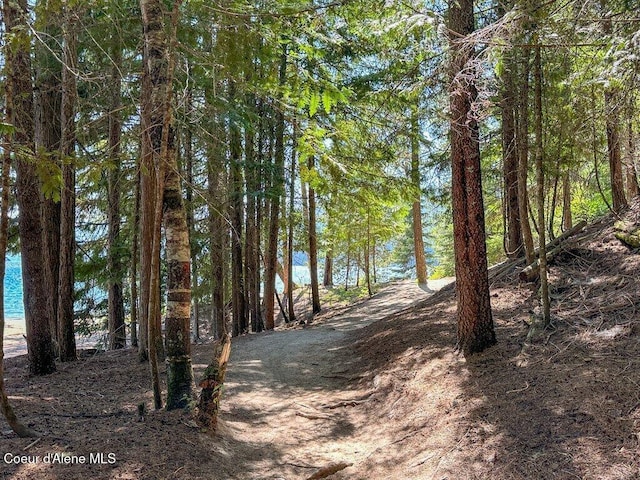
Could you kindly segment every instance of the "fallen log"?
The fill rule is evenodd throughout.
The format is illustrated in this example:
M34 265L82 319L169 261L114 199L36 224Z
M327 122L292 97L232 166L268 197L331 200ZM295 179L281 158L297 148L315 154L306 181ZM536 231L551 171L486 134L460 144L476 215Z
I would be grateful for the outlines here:
M586 221L582 221L574 227L566 231L562 234L546 245L547 254L546 255L547 261L549 262L562 251L564 246L563 243L568 239L583 230L586 225ZM537 279L539 274L539 259L536 259L534 262L526 266L519 274L519 280L523 282L531 282ZM536 254L539 255L539 249L536 249Z
M629 222L619 221L614 224L615 237L629 247L634 248L640 248L640 226Z
M538 278L539 274L539 259L537 259L533 262L520 271L519 276L519 280L522 282L533 282ZM565 245L557 245L556 247L548 251L546 255L547 262L551 262L557 255L563 251Z

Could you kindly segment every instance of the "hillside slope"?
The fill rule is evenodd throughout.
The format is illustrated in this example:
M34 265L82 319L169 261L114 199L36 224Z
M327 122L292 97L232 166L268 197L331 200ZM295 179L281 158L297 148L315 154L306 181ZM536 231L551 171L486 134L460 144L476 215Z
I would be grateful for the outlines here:
M342 468L330 479L459 479L524 480L559 479L628 480L640 478L640 282L640 253L623 246L613 235L613 217L595 223L573 239L551 265L553 327L529 342L526 337L537 302L535 285L518 284L516 268L492 286L491 298L499 344L469 361L455 354L455 300L452 288L446 287L429 297L412 282L394 282L370 299L345 307L329 307L307 327L299 326L235 339L217 436L209 437L183 412L148 411L144 421L139 421L137 405L151 405L148 365L139 363L134 349L81 356L80 361L60 364L57 373L43 377L28 377L25 355L6 360L6 380L10 398L23 421L42 436L36 441L17 438L0 419L0 452L43 458L49 453L69 456L114 455L114 463L0 463L0 477L15 480L78 480L87 478L133 480L207 480L309 479L326 467ZM211 344L193 347L193 364L197 379L210 360ZM627 220L640 225L639 204L625 215Z
M331 478L458 479L639 479L640 471L640 253L621 244L613 235L614 218L608 217L592 225L566 245L550 266L553 326L534 340L526 341L532 314L537 304L535 286L518 284L517 270L493 285L490 293L499 344L468 362L453 352L455 341L455 299L451 291L353 333L348 341L360 359L354 374L361 375L373 391L386 391L358 408L371 419L360 433L384 439L377 450L349 473ZM625 219L640 225L639 202L625 215Z

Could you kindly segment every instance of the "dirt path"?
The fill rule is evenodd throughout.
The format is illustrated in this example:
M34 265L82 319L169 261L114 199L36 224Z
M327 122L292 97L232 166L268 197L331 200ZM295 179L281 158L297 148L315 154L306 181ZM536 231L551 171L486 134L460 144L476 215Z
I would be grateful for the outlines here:
M394 282L371 298L330 317L321 317L309 327L284 330L234 340L224 399L221 432L222 436L245 445L247 455L239 478L274 478L291 479L306 478L317 470L330 464L343 462L349 464L363 460L376 449L376 438L359 438L358 431L359 420L348 407L366 399L371 394L366 389L356 390L346 386L355 380L350 374L349 361L358 361L345 351L344 340L348 332L360 328L410 306L426 298L428 294L411 281ZM451 280L443 280L429 284L432 289L438 289Z

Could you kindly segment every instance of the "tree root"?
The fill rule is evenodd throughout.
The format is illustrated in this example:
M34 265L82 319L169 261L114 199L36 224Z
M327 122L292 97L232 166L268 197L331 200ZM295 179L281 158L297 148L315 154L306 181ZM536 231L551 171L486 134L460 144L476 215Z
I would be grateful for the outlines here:
M331 464L319 470L309 477L305 480L318 480L326 478L340 471L353 465L352 463L339 462L341 463Z

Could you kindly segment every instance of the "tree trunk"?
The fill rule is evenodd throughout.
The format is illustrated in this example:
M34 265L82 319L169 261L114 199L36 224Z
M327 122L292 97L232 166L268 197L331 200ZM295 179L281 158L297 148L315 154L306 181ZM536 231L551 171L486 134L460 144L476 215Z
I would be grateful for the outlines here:
M563 207L562 224L562 228L563 232L566 231L571 230L573 226L573 220L571 208L571 192L570 171L568 168L563 177Z
M154 175L154 185L152 191L155 197L148 202L153 204L154 209L149 218L151 234L150 243L149 283L148 287L150 292L147 310L149 316L147 322L148 357L150 369L155 410L162 408L162 400L158 361L158 346L162 337L155 319L159 317L161 312L160 297L160 266L162 207L162 193L163 189L162 180L163 169L162 165L156 165Z
M524 250L527 263L532 263L535 257L534 250L535 250L530 222L529 211L528 176L528 167L529 143L528 139L529 121L529 109L528 102L529 92L530 52L527 47L523 52L523 63L524 63L517 121L517 132L518 164L517 175L518 189L520 226L522 231Z
M377 278L377 262L376 257L377 247L375 239L373 241L373 245L371 249L372 265L373 279L373 283L376 284L378 283Z
M187 226L191 243L190 249L191 255L192 277L191 281L193 289L197 291L199 282L198 275L198 259L196 246L194 242L195 234L194 204L193 197L194 175L193 150L193 133L192 128L193 120L191 116L193 109L193 88L191 82L187 88L185 101L186 119L186 123L184 135L184 167L186 179L185 194L185 205ZM196 300L193 301L192 337L195 343L200 339L200 333L199 302ZM189 63L187 71L191 72L191 66Z
M59 155L61 142L62 63L59 59L64 55L60 48L62 44L59 22L61 2L45 2L38 5L38 20L42 20L44 33L35 44L35 109L34 133L35 137L36 153L40 166L53 173L61 168ZM41 194L42 202L42 219L45 251L40 255L46 269L46 277L44 287L48 293L49 308L52 312L50 328L54 345L54 353L58 353L58 328L57 319L59 276L61 207L60 201L52 195ZM57 184L56 194L59 190Z
M257 333L263 331L265 327L264 320L264 314L261 291L262 291L262 236L264 217L266 213L266 199L263 192L266 184L264 168L266 163L266 144L268 136L267 131L267 121L262 115L264 111L264 101L260 100L257 107L258 113L260 117L259 128L260 128L257 143L257 163L255 167L255 192L261 192L256 196L255 217L255 245L254 258L255 274L253 279L254 283L255 311L255 326L251 325Z
M216 151L210 151L207 165L208 179L209 221L209 240L211 271L212 319L212 325L215 337L220 340L226 333L225 292L225 281L226 277L225 266L226 248L225 235L227 231L226 219L222 213L223 203L221 196L224 189L225 169Z
M260 264L259 257L260 233L257 227L257 216L259 208L258 196L260 188L258 184L259 167L256 163L256 155L254 143L255 136L252 128L245 128L245 169L246 201L244 262L247 300L248 320L253 332L259 331L261 322L260 307ZM249 95L248 102L252 112L255 108L255 99L254 95Z
M152 223L152 242L149 278L149 305L148 310L149 350L155 407L161 407L157 366L156 350L160 344L161 334L159 330L160 303L159 292L160 224L164 222L165 238L165 252L167 264L167 299L165 320L167 363L167 409L182 408L188 405L193 394L193 376L191 368L189 331L191 298L190 243L177 163L171 103L176 33L180 1L174 1L170 19L172 33L167 37L165 20L160 0L141 0L144 34L144 76L150 89L142 108L146 153L143 157L149 161L155 174L155 195L148 203L155 203Z
M427 285L428 279L428 275L423 236L421 204L421 184L419 158L419 127L417 107L414 107L411 120L411 175L412 185L415 191L415 197L412 206L412 220L414 247L414 252L416 264L416 274L419 285Z
M153 116L152 128L158 125L155 121L161 120L160 129L152 132L161 135L160 150L156 150L157 140L153 142L156 162L160 164L160 175L164 175L162 198L163 222L165 234L165 251L167 266L167 278L166 285L167 295L165 319L167 374L167 410L187 407L193 397L193 376L191 362L190 335L191 281L191 250L176 153L171 103L175 62L175 50L180 0L174 1L170 19L172 32L168 38L162 32L163 21L160 0L142 0L141 4L146 34L145 40L150 53L147 58L152 84L158 88L152 95L152 111L158 112L157 117ZM160 51L160 56L155 59L152 53L155 49Z
M373 294L371 286L371 242L370 213L369 207L367 207L367 223L366 242L364 254L365 276L365 280L367 288L368 295L370 298Z
M160 344L161 334L157 320L160 314L160 247L164 169L164 154L168 146L163 144L164 132L165 121L167 104L165 104L168 90L166 73L167 69L166 45L162 7L157 0L141 0L140 5L142 14L144 38L143 57L142 100L142 174L141 257L141 306L147 334L146 348L148 353L155 409L162 409L162 403L158 364L158 348ZM142 344L138 352L142 355Z
M550 239L553 240L555 237L554 227L555 221L555 212L557 207L558 189L560 178L560 169L557 165L554 169L552 166L553 174L553 190L551 195L551 199L549 207L549 212L546 216L547 227L547 231ZM560 141L562 141L562 137L560 137Z
M241 164L242 160L242 151L240 127L234 118L228 118L230 133L230 171L231 177L229 206L231 221L231 250L232 258L231 262L232 274L232 313L233 337L246 333L248 325L246 303L242 242L244 215L244 206L243 183ZM232 100L236 99L235 92L235 86L231 83L229 95Z
M191 364L190 337L191 277L190 265L191 254L188 230L175 152L167 152L168 163L164 189L164 226L166 239L167 277L167 300L165 321L166 331L167 377L167 410L187 407L193 395L193 376Z
M317 315L321 310L319 292L318 269L317 231L316 230L316 203L315 190L310 184L308 190L309 214L309 254L310 276L312 299L312 313ZM308 160L309 172L315 168L315 158L311 155Z
M351 262L349 246L347 248L346 260L345 277L345 285L344 290L346 291L348 290L348 286L350 270L350 264Z
M623 168L621 154L620 129L620 94L618 90L613 87L605 87L604 97L604 101L606 128L607 146L610 172L610 181L612 193L612 203L614 212L619 212L627 206L627 200L625 194ZM600 10L605 16L603 23L603 33L607 36L612 35L612 23L608 15L606 3L604 0L600 0Z
M150 314L149 307L152 296L159 295L157 291L151 292L151 278L152 274L151 265L154 232L155 204L157 199L155 173L153 154L153 146L151 142L151 79L145 61L145 71L142 78L141 105L141 153L139 173L140 209L139 207L140 245L139 314L139 341L138 352L139 360L143 362L149 360L149 330Z
M508 257L515 258L523 253L523 237L521 225L518 183L518 159L515 110L517 99L517 88L514 80L516 73L516 64L514 60L514 54L511 50L504 53L504 68L501 77L500 105L502 117L502 128L501 132L503 165L505 232L505 251ZM501 13L504 15L504 9L512 8L512 2L507 2Z
M130 290L131 312L130 316L131 324L131 344L134 348L139 346L138 335L138 308L139 304L138 289L138 261L140 253L139 244L140 212L140 164L138 160L136 163L137 170L135 187L134 188L134 208L132 226L131 260L130 279Z
M75 145L76 140L75 121L75 114L77 94L76 78L77 70L77 33L75 28L79 23L77 11L65 4L64 11L65 16L64 33L64 52L63 56L65 65L62 72L61 143L61 152L63 184L61 194L60 255L57 316L59 353L61 361L71 361L76 360L76 350L74 326L74 272L75 250Z
M542 81L541 48L538 44L535 49L534 64L535 90L535 123L536 153L537 201L538 205L537 210L539 230L539 272L541 288L541 299L543 315L543 323L545 327L550 324L550 302L547 269L546 234L544 227L545 223L544 200L545 196L544 187L545 182L543 164L544 160L543 129L542 92Z
M605 92L606 126L607 144L610 172L610 178L612 193L613 210L619 212L628 205L625 194L622 164L619 128L619 108L617 104L617 96L612 90L608 89Z
M267 253L265 261L265 291L264 295L265 309L265 326L267 330L272 330L275 326L275 283L279 224L280 202L283 192L284 174L284 159L285 155L284 146L285 120L282 110L276 110L276 123L273 179L270 198L270 214ZM287 56L286 45L283 49L279 70L279 84L283 86L286 80Z
M287 257L286 261L288 269L287 276L287 294L288 316L290 322L295 322L296 318L295 313L293 289L294 290L293 272L294 228L294 212L295 190L296 153L296 146L292 150L291 157L289 185L289 207L288 222L287 245ZM295 123L293 136L295 142L297 138L297 126Z
M109 155L111 164L108 174L108 270L109 274L108 295L108 315L109 349L120 349L126 347L126 338L123 285L124 277L124 267L122 263L123 247L120 232L121 228L120 207L122 169L121 168L121 95L121 78L122 50L116 39L111 40L116 42L112 50L112 58L113 64L111 76L111 103L108 115L109 123Z
M468 80L472 48L464 43L465 37L474 31L473 0L458 0L449 4L449 27L452 33L450 40L451 54L451 81L450 90L452 185L455 260L456 265L457 323L458 348L467 357L496 343L489 295L481 173L480 165L479 134L477 121L472 115L472 104L477 100L476 86Z
M265 329L272 330L275 326L275 282L277 262L277 253L279 222L279 213L280 193L274 193L270 201L270 210L269 231L267 241L267 254L265 260L265 284L264 288L265 318Z
M324 274L323 283L325 287L333 286L333 260L332 251L328 250L325 256Z
M627 121L627 140L626 163L625 167L626 173L626 182L628 198L631 199L640 195L640 187L638 182L638 178L635 166L635 144L633 126L633 113L632 108L629 108L629 115Z
M23 425L18 419L9 401L6 391L4 380L4 346L5 312L4 307L5 293L4 284L6 268L6 255L8 239L8 229L9 221L8 217L9 203L10 177L11 155L7 147L10 143L10 139L3 146L4 153L3 157L1 179L2 184L0 212L0 410L5 418L9 426L15 434L22 438L35 436L35 433ZM6 115L7 119L12 117L11 113L7 110Z
M29 23L29 14L26 0L11 1L4 0L3 7L5 29L12 41L5 54L6 80L5 86L7 111L12 113L7 120L16 127L10 149L17 158L16 171L16 190L19 213L19 229L21 248L23 283L23 292L30 373L37 375L46 374L55 371L55 359L51 336L52 314L49 292L42 288L47 282L47 265L43 264L42 253L45 249L41 211L41 194L40 183L36 167L31 158L34 150L33 92L31 77Z

